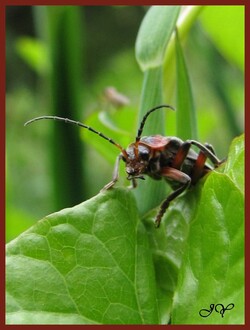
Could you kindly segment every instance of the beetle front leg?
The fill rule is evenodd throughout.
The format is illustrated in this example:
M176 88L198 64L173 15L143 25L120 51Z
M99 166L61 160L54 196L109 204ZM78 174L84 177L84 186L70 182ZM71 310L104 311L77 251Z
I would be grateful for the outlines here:
M131 189L135 189L137 186L137 182L135 178L133 178L131 179L132 183L128 188Z
M179 183L181 184L181 186L171 193L161 205L155 221L155 226L158 228L160 225L162 217L166 211L166 210L169 206L170 202L177 197L185 190L187 189L190 184L191 180L191 178L186 174L177 169L168 167L165 168L164 167L161 174L166 178Z
M115 165L113 173L113 177L112 181L105 185L101 190L101 192L109 189L113 187L116 182L118 181L119 175L119 165L120 161L122 158L122 154L120 154L116 159Z

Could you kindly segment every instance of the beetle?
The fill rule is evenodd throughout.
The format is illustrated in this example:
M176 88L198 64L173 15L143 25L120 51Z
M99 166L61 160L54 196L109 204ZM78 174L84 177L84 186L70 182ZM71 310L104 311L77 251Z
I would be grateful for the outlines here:
M216 157L213 147L209 143L202 144L195 140L189 140L183 141L176 137L171 137L159 135L145 136L142 137L143 128L149 115L155 111L162 108L168 108L174 110L172 106L164 104L155 107L146 112L140 124L135 141L125 149L113 140L102 133L80 122L65 118L54 116L42 116L34 118L25 123L26 125L39 120L50 119L76 125L86 129L98 135L119 149L120 153L116 160L112 180L101 190L107 190L113 187L118 180L119 174L119 165L121 160L125 162L125 166L127 175L127 179L132 181L132 188L137 187L137 179L145 179L144 176L147 175L155 180L159 180L163 178L169 183L173 191L162 203L155 220L155 226L159 227L163 216L169 206L170 202L176 198L190 186L195 184L207 173L218 167L223 162ZM198 153L193 150L192 146L198 147L199 151ZM211 162L212 166L207 163L208 158Z

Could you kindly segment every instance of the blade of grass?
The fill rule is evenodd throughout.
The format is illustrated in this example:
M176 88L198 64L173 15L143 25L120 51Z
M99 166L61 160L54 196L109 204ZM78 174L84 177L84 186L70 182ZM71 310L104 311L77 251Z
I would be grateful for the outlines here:
M140 121L148 109L163 103L163 93L162 70L162 66L167 45L174 29L177 18L180 10L180 6L152 6L145 16L138 33L135 46L136 58L141 68L144 72L144 76L141 103L139 115L139 119ZM166 185L162 182L156 182L148 178L147 185L147 189L145 189L145 181L136 189L135 194L140 212L143 214L160 203L165 196ZM157 113L156 113L147 121L143 135L164 134L164 110L161 110Z
M166 96L172 97L175 89L176 73L175 66L176 66L175 62L176 60L175 55L176 51L175 38L175 34L172 34L165 56L164 61L163 77L164 81L165 91ZM176 25L178 29L179 40L184 41L194 23L204 8L206 6L183 6L182 10L179 15L177 20Z
M178 31L176 30L176 64L177 86L177 110L176 114L177 118L176 125L177 123L177 136L182 139L185 140L192 138L197 140L198 135L197 132L197 123L195 110L192 93L190 81L188 74L187 68L181 47L178 35Z
M176 23L180 8L179 6L152 6L145 16L138 33L135 49L137 61L144 72L144 76L141 103L139 115L139 120L141 120L145 113L153 107L163 103L163 86L162 69L166 48ZM147 186L145 190L145 182L141 184L135 192L139 209L142 214L153 208L161 202L165 196L166 192L166 186L164 182L156 182L148 179ZM154 113L147 122L144 130L143 135L164 134L164 110L160 110L158 113Z

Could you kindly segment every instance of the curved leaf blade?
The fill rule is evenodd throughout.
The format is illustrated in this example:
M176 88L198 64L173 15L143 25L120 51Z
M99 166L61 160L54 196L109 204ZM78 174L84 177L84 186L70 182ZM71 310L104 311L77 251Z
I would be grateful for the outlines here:
M157 67L162 65L164 60L165 53L166 47L175 26L176 21L180 10L180 6L152 6L147 13L144 18L137 36L135 48L136 52L136 57L138 62L140 66L143 71Z

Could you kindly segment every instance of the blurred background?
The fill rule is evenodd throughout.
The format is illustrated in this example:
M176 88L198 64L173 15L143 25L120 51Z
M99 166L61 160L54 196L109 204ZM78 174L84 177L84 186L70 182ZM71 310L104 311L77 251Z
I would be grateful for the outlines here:
M81 121L104 133L125 147L134 140L137 126L137 114L140 102L143 74L136 62L134 49L136 37L142 20L148 8L141 6L48 6L7 6L6 11L6 221L6 241L12 239L39 219L62 208L73 206L95 195L112 178L113 166L119 150L101 138L85 130L58 122L44 120L24 127L25 122L34 117L44 115L56 115ZM206 6L202 11L190 30L183 46L197 111L199 140L213 144L220 159L226 157L231 140L242 133L244 129L244 6ZM167 135L175 135L175 120L173 115L167 118ZM165 103L175 106L174 87L173 93L169 93ZM126 181L121 168L121 186ZM164 78L168 82L167 72ZM174 77L170 83L174 86Z

